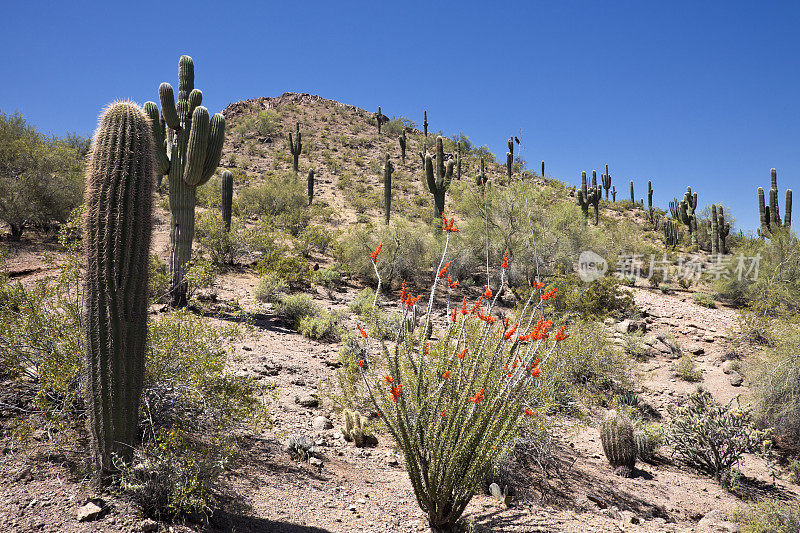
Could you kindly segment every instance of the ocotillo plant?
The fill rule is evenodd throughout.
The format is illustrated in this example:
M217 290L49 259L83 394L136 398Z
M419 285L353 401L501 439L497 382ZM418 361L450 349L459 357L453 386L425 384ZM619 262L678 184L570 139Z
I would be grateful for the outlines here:
M191 254L195 219L196 188L206 183L215 172L220 160L224 140L225 118L219 112L209 119L209 111L202 105L202 92L194 88L194 69L191 57L184 55L179 60L179 98L176 106L172 85L163 82L159 88L162 121L160 120L158 106L152 102L147 102L143 109L150 119L151 129L156 151L156 173L169 175L170 239L171 305L176 308L186 305L187 287L184 277Z
M477 176L476 181L477 185L481 186L485 185L488 180L488 177L485 172L485 166L484 159L482 156L481 161L480 172Z
M296 125L296 134L294 140L290 131L288 134L288 140L290 151L293 157L293 162L292 164L294 173L299 171L299 157L301 153L302 147L302 140L299 121Z
M771 176L771 185L769 193L769 205L765 207L765 201L763 188L759 187L758 190L759 214L760 218L760 233L762 237L768 237L772 231L780 227L781 223L778 200L778 194L776 170L774 168L770 170ZM785 205L783 226L791 227L792 193L791 189L787 189L785 199Z
M399 142L401 153L401 160L403 164L405 164L406 150L407 144L406 131L404 126L401 134L399 138Z
M308 205L312 205L311 204L313 200L315 180L315 172L314 168L311 168L308 173L307 177L308 199Z
M378 106L378 110L376 114L377 127L378 135L380 135L381 131L382 115L381 108L382 107Z
M151 125L142 110L133 103L117 102L108 107L102 115L95 135L87 171L85 234L85 255L86 259L84 324L86 339L86 403L95 464L101 476L112 471L114 454L129 459L138 436L138 411L144 376L147 332L147 298L149 250L151 237L153 177L156 169Z
M631 202L634 204L636 204L634 192L634 183L632 179L630 182L630 192Z
M664 220L663 228L665 243L665 245L674 249L678 243L678 224L671 220Z
M596 172L593 178L593 184L591 188L587 188L586 173L582 171L581 180L581 189L576 192L576 203L581 207L584 217L588 220L588 208L590 204L594 207L595 217L595 225L599 225L599 203L601 195L601 190L597 187L596 176Z
M605 165L605 174L602 175L602 185L605 192L605 199L608 200L609 196L609 190L611 187L611 177L608 170L608 165Z
M434 197L434 215L437 219L441 217L444 210L445 194L452 180L454 168L454 163L451 159L445 165L442 138L437 135L436 144L436 152L435 175L434 177L434 162L429 154L425 154L425 175L427 187Z
M233 175L230 171L226 170L221 174L221 209L222 217L226 230L229 231L231 226L232 212L233 180Z
M428 127L427 112L428 111L424 110L424 119L423 123L424 133L425 138L427 138L428 134Z
M390 159L389 154L387 151L385 155L384 172L384 190L385 212L385 218L387 225L390 221L391 203L392 197L391 193L392 173L394 171L394 167Z
M692 246L697 244L696 232L697 230L697 222L695 212L698 200L697 193L692 194L691 187L687 187L687 190L680 204L680 208L678 214L678 221L685 225L690 235Z

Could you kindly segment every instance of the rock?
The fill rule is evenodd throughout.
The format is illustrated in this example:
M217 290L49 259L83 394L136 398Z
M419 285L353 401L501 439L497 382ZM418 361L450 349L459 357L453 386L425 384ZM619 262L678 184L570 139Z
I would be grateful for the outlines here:
M713 510L708 513L698 522L697 527L698 533L738 533L742 530L739 525L733 522L727 520L727 516L721 510Z
M91 521L97 518L103 510L99 506L92 502L88 502L77 510L77 517L79 522Z
M243 351L252 351L252 347L248 345L243 345L242 348Z
M312 427L316 430L320 431L329 429L333 428L333 424L329 419L324 416L318 416L313 419L312 423Z
M196 297L198 301L215 302L218 297L217 291L212 288L206 288L200 289L196 292Z
M631 322L631 321L626 319L618 323L616 327L616 330L621 333L628 333Z
M735 372L734 368L736 365L734 361L730 360L727 360L722 363L722 369L725 374L730 374L733 372Z
M317 397L312 394L308 393L305 393L295 396L295 402L303 407L308 407L310 408L319 406L319 401Z
M628 523L635 524L639 524L641 520L636 514L630 511L624 510L619 513L621 521Z
M28 481L32 480L32 470L30 465L27 465L21 469L14 477L14 481Z
M158 523L151 519L145 519L140 525L141 531L144 533L150 533L154 532L158 530Z
M743 383L743 378L738 372L732 371L731 372L729 376L729 381L732 386L737 387L741 386Z
M705 349L701 346L697 345L690 345L686 347L688 348L687 349L691 354L696 355L701 355L705 353Z
M399 462L397 456L393 454L388 458L387 463L387 465L392 466L399 466Z
M309 464L313 466L322 467L323 465L323 461L316 457L311 457L309 460Z
M711 335L706 335L702 337L702 339L704 342L711 343L715 342L715 337Z

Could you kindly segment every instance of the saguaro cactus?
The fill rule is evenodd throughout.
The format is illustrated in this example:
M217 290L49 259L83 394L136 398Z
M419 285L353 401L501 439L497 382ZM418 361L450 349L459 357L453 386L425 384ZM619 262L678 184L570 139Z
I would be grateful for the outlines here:
M154 158L154 144L148 119L140 108L133 103L117 102L108 107L102 115L95 135L87 172L85 235L86 262L84 323L86 339L86 400L94 459L101 476L113 470L112 458L115 454L125 458L130 457L138 435L138 407L144 378L145 346L147 335L147 296L149 251L152 226L152 196L156 166Z
M299 171L299 157L301 153L302 147L302 140L299 121L296 125L296 134L294 140L290 131L288 134L288 140L290 151L293 157L293 162L292 164L294 173Z
M435 175L434 174L434 162L429 154L425 154L425 171L426 183L430 192L434 195L434 202L435 206L434 213L435 218L441 218L444 211L445 194L450 185L453 176L454 162L451 160L445 164L443 146L441 137L437 137L436 142L436 152Z
M222 217L226 230L230 231L231 222L233 187L233 176L231 172L226 169L221 175L221 207Z
M387 151L385 155L384 172L384 190L385 212L385 218L387 225L390 221L391 203L392 198L391 194L392 172L394 171L394 167L390 159L389 154Z
M403 164L405 164L406 150L407 144L406 131L404 126L401 134L399 138L399 142L401 153L401 160Z
M379 136L381 132L382 121L382 117L381 106L378 106L378 110L376 114L376 117L378 134Z
M712 204L711 209L711 218L710 222L711 236L711 250L712 256L716 256L719 252L719 233L718 229L717 206L714 204Z
M488 182L488 177L485 172L485 166L484 159L482 156L481 161L480 172L477 176L476 181L477 185L483 186Z
M723 254L727 254L726 240L730 232L730 223L725 222L724 210L723 206L719 205L717 210L718 214L717 229L719 240L719 253Z
M545 176L545 162L546 161L542 160L541 165L541 177L544 178Z
M315 176L315 172L314 168L311 168L308 173L307 177L308 197L308 204L311 205L313 198L314 194Z
M611 195L612 193L612 200L615 204L616 202L616 196L617 192L614 185L613 187L612 185Z
M169 175L169 203L171 215L170 240L171 303L173 307L183 307L186 303L187 288L184 278L191 252L194 235L196 188L206 183L215 172L220 160L224 140L225 118L219 112L210 118L208 110L202 106L202 92L194 88L194 70L192 58L184 54L179 60L179 98L176 106L172 85L163 82L159 88L162 121L160 120L158 106L152 102L147 102L143 109L150 119L151 130L156 150L156 173Z
M615 474L625 477L630 477L635 467L636 457L636 446L633 427L631 421L623 414L611 411L601 425L600 434L603 451L614 470Z
M697 223L695 213L698 200L697 193L692 194L691 187L688 187L683 200L680 203L680 208L678 214L678 221L685 225L690 235L692 245L696 245L697 241L696 237Z
M602 175L602 185L605 191L605 199L608 200L609 196L609 190L611 187L611 177L608 170L608 166L606 163L605 168L605 174Z
M677 223L671 220L665 220L663 226L664 240L665 238L665 245L674 249L678 243L678 227Z
M456 178L460 180L461 176L462 162L462 145L461 141L457 141L456 162Z
M763 188L759 187L758 190L759 214L760 218L760 233L762 237L768 237L774 229L781 227L781 222L779 210L776 168L771 169L771 185L769 193L769 205L765 207L765 201ZM791 189L787 189L785 199L785 213L783 225L787 227L791 227L792 193Z
M677 198L675 198L669 202L669 208L671 216L674 220L679 220L680 202Z
M424 118L423 125L424 131L424 135L427 139L428 131L428 127L427 112L428 111L424 110Z
M589 213L588 212L589 205L594 206L595 220L595 225L599 225L599 203L601 195L601 191L597 186L596 177L596 173L593 174L592 188L587 188L586 172L582 172L581 179L581 187L576 194L576 203L581 207L584 217L588 220Z
M634 205L636 203L635 199L634 190L634 183L632 179L630 182L630 195L631 201Z

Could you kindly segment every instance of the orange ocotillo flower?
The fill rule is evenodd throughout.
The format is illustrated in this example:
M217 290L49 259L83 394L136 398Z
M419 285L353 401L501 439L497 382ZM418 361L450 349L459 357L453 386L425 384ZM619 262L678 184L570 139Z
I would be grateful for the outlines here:
M365 361L362 359L363 360L359 360L358 365L359 367L363 369L365 365Z
M391 384L393 381L393 380L392 376L388 375L387 374L384 378L387 384Z
M392 385L390 389L390 392L393 397L393 398L396 403L402 393L403 387L402 383L396 386Z
M490 288L487 287L486 291L484 292L483 296L487 299L491 298L493 294Z
M533 417L536 416L536 412L532 410L529 408L528 407L525 411L525 415L529 417Z
M442 222L443 220L442 228L444 231L451 232L459 232L459 229L455 226L454 222L454 218L451 218L449 222L448 221L444 214L442 214Z
M469 401L476 404L480 403L484 397L484 393L485 389L481 387L481 390L473 396L469 398Z
M558 290L557 288L553 288L542 295L541 298L543 300L547 300L551 298L557 291Z
M518 324L515 324L511 329L507 330L504 334L504 339L507 340L512 336L513 336L516 331L518 328Z
M447 274L447 272L452 262L453 261L449 261L439 270L438 277L440 278L444 278Z
M450 371L448 370L443 373L442 378L444 380L448 380L450 377Z
M462 304L461 313L464 315L468 314L469 312L466 305L466 297L464 297L462 301Z
M463 359L467 353L468 352L468 348L465 347L457 356L459 359Z
M448 285L450 289L454 289L458 287L459 283L459 281L457 280L452 280L452 279L449 274L448 277Z
M373 263L377 262L378 255L380 254L383 244L384 243L380 243L376 249L372 252L370 254L370 258Z
M563 324L559 331L555 334L555 341L558 342L562 341L568 338L569 334L564 333L565 326Z
M534 285L533 286L534 290L539 290L545 287L545 283L540 282L538 279L534 281Z
M357 322L357 328L359 331L362 338L367 338L368 336L368 334L364 328L361 324Z
M450 316L451 322L455 322L457 318L457 308L456 310L455 308L451 310L451 312Z
M401 287L400 295L399 300L404 303L407 292L406 286L406 282L404 281L403 280Z
M505 269L508 268L508 251L507 249L504 253L503 258L501 265L501 268Z

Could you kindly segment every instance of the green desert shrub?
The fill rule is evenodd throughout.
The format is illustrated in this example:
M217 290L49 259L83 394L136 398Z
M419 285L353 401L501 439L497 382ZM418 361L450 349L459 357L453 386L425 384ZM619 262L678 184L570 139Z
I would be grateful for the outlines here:
M288 291L289 287L287 282L274 272L265 272L259 279L255 288L254 295L258 300L270 303L275 303L279 301L280 297Z
M149 264L148 295L149 300L154 303L167 303L169 299L169 288L170 278L167 264L163 261L155 254L151 254Z
M735 514L735 519L741 526L741 533L794 533L800 530L800 503L793 501L783 501L769 498L739 510Z
M196 218L195 227L195 234L201 253L207 254L214 265L218 267L232 266L246 250L246 241L244 237L244 229L237 218L232 219L230 229L227 229L218 211L209 210L199 214Z
M319 310L317 305L309 294L305 293L293 293L295 294L284 295L280 296L276 308L277 312L293 326L296 330L304 318L318 314Z
M318 310L315 314L302 316L298 323L298 330L302 335L311 339L335 341L339 340L339 329L340 315L336 312L332 312L325 310Z
M629 316L634 312L635 308L632 294L622 286L617 278L612 276L605 276L591 282L584 282L574 274L558 277L555 282L559 288L553 298L553 308L555 312L572 315L576 314L586 318L601 318L609 316L622 317Z
M718 405L707 391L700 390L688 397L687 401L673 409L672 418L667 430L667 440L673 449L673 453L685 464L714 477L716 481L721 482L739 462L744 453L762 453L769 434L758 430L754 425L750 408L740 406L738 396L726 405Z
M307 181L290 172L266 173L262 184L244 187L240 189L234 203L234 210L239 216L246 217L253 215L264 217L277 228L296 236L306 228L312 217L312 212L308 205Z
M716 304L711 296L707 293L697 292L692 295L692 298L695 304L705 307L710 308L716 308Z
M697 368L694 360L691 355L687 354L681 357L675 365L675 372L678 377L687 382L698 382L702 380L702 372Z

